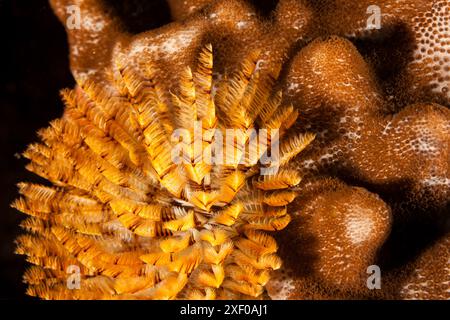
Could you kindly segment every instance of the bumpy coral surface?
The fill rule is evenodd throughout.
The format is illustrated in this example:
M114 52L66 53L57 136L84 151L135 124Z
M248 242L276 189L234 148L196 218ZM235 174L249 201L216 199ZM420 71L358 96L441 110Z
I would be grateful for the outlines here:
M293 219L288 227L277 236L283 266L265 286L271 298L354 298L449 299L449 265L450 125L450 43L449 38L450 4L448 0L364 1L353 2L337 0L275 0L272 12L262 14L257 1L229 0L168 1L174 21L160 28L134 35L125 32L120 20L101 0L52 0L53 9L66 27L70 45L71 70L79 85L92 81L104 90L119 91L110 72L117 63L137 68L151 61L154 80L166 92L179 92L180 72L185 66L194 66L199 50L209 42L214 49L214 80L226 78L239 64L255 52L259 52L257 67L262 78L269 76L281 65L281 75L276 84L282 91L282 105L294 105L299 115L293 129L298 134L312 132L317 134L313 144L293 160L297 170L304 178L298 188L299 196L287 207ZM367 267L379 265L382 276L381 289L369 289L366 284ZM80 28L67 28L67 21L70 17L66 9L70 5L79 6L82 23ZM368 20L374 12L367 9L375 3L380 11L380 29L368 28ZM170 96L163 96L160 101L170 105ZM212 92L220 89L213 85Z

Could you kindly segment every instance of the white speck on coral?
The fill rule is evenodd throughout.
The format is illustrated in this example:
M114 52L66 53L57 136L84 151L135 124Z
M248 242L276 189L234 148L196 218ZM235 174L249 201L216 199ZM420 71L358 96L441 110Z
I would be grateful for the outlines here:
M439 152L439 149L436 145L436 141L430 139L430 135L427 134L427 132L422 132L424 133L420 135L415 139L411 140L409 143L412 149L420 152L434 154L438 152Z
M301 28L302 24L302 20L299 19L297 20L293 23L293 28L297 30L299 30Z
M316 168L315 161L311 159L307 160L306 160L302 162L301 167L308 169L314 169Z
M162 50L167 54L173 54L181 50L189 45L192 39L192 33L189 31L182 31L170 38L163 42L161 46Z
M370 236L374 228L374 221L369 217L371 213L368 209L359 206L355 206L352 210L351 214L346 217L346 224L345 222L346 230L346 235L350 240L354 244L358 244L367 240Z
M324 161L322 160L332 159L334 156L335 155L331 153L327 153L323 155L319 158L319 162Z
M74 78L78 81L83 82L87 80L93 76L97 73L97 70L91 69L90 70L84 71L74 71L73 76L74 74Z
M382 132L383 135L386 135L391 128L391 126L392 122L390 120L386 125Z
M450 179L445 177L431 177L433 178L429 178L422 180L422 184L428 186L446 186L450 187Z
M293 91L298 88L299 84L298 86L298 83L290 83L287 89L289 91Z
M82 17L82 24L83 28L91 32L98 32L102 31L105 27L105 23L100 17L96 17L90 14L83 12Z
M259 60L258 60L255 67L255 71L259 71L262 67L263 63L264 65L265 60L261 59Z
M283 281L276 281L278 287L279 286L280 286L276 293L271 293L270 296L273 300L284 300L288 299L291 292L295 290L295 288L294 281L291 279L287 279Z
M77 45L73 45L71 48L71 54L74 56L78 56L79 54L79 50Z
M242 29L246 27L247 23L243 21L241 21L236 24L236 25L238 29Z
M158 55L172 55L181 51L187 47L191 44L192 40L196 35L198 30L194 28L195 29L180 30L176 32L169 38L165 40L162 40L160 35L154 38L151 44L144 40L136 41L133 46L130 52L130 56L135 56L144 53L150 54L151 53Z

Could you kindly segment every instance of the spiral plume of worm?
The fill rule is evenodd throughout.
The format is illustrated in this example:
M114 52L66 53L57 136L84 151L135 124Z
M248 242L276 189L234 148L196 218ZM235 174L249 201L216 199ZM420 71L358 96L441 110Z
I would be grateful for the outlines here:
M14 202L14 207L30 216L21 225L30 232L17 238L17 252L26 255L28 261L34 265L27 270L24 279L29 284L27 294L47 299L173 299L256 298L262 294L272 271L281 267L281 259L276 255L277 245L270 233L284 228L291 221L286 206L296 198L297 191L292 189L301 181L300 173L290 165L290 160L298 154L314 139L314 135L288 132L298 115L293 106L281 104L281 93L272 91L279 70L261 77L257 67L258 53L251 54L230 77L217 84L213 94L213 57L211 44L200 51L195 73L188 66L181 71L178 94L171 94L172 104L165 103L163 98L166 94L155 80L151 63L137 65L118 60L109 75L115 91L87 82L80 84L79 88L61 92L66 105L65 116L52 122L50 127L39 132L42 142L30 145L24 154L30 160L27 169L48 180L51 186L28 183L19 184L21 197ZM170 137L176 128L182 128L193 135L196 121L207 133L202 142L202 148L225 153L224 165L197 161L200 155L191 139L183 140L184 162L177 164L172 161L173 142ZM279 169L262 176L260 158L271 151L270 147L253 146L250 134L253 129L278 130L280 139ZM214 150L215 132L225 128L240 129L240 135L235 137L231 150ZM81 272L80 288L74 291L67 287L67 267L77 265Z

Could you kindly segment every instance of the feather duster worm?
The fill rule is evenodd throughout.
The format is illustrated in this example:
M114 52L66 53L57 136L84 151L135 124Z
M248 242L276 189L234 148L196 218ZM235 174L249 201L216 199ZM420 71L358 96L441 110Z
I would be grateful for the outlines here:
M286 206L296 197L296 191L291 188L300 182L301 176L288 162L313 140L313 134L289 134L288 130L298 115L291 105L281 105L281 93L272 93L273 84L278 75L278 69L263 77L258 73L258 53L251 54L236 72L213 87L212 73L213 63L212 47L208 45L200 51L196 73L187 68L181 71L179 92L172 95L172 104L165 103L165 94L155 80L151 64L132 65L117 60L109 75L115 89L108 88L86 81L74 90L65 90L62 94L66 107L65 116L52 122L50 127L39 132L42 142L30 145L24 154L30 160L27 169L50 181L51 186L28 183L19 184L21 197L14 202L14 207L30 216L21 225L30 232L17 239L17 253L24 254L32 265L23 278L29 286L27 293L47 299L202 299L259 297L263 292L271 271L280 267L280 258L276 255L277 245L269 232L283 229L290 221ZM252 144L252 129L276 130L282 140L279 147L278 170L269 171L269 175L260 175L260 169L274 169L258 160L273 150ZM208 150L215 156L223 152L225 159L224 163L199 162L198 141L190 139L195 132L197 123L205 133L200 143L201 150ZM238 129L239 134L221 151L214 142L220 138L214 133L226 129ZM173 162L174 143L173 134L178 129L183 129L189 137L181 140L183 162ZM80 273L80 287L73 289L67 287L68 269L75 267Z

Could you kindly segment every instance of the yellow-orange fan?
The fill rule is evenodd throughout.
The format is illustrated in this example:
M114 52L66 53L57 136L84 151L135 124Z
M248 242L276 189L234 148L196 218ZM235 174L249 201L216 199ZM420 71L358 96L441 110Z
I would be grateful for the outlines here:
M213 88L212 73L213 48L209 45L200 51L196 73L189 68L182 70L179 92L170 96L156 83L151 64L137 66L117 61L111 73L111 87L100 87L92 83L80 83L76 89L62 91L66 109L62 118L52 121L48 128L39 132L42 142L30 145L24 154L30 161L26 168L50 181L52 186L24 183L19 184L21 197L13 203L14 207L30 216L21 225L29 232L17 239L17 253L26 255L32 265L23 278L29 284L27 294L48 299L173 299L254 298L260 296L272 270L279 268L281 264L275 241L267 232L283 229L291 221L285 207L296 197L291 188L300 182L299 173L288 166L289 162L313 140L313 135L286 134L298 115L293 107L281 105L281 92L271 92L278 71L262 77L257 67L257 54L250 55L236 72ZM270 134L266 144L255 144L254 133L263 130L278 133L279 145ZM280 147L276 162L262 164L260 159L273 151L275 145ZM74 287L67 284L78 275L79 285ZM232 128L236 134L232 139L225 139ZM197 130L202 130L201 140L194 138Z

